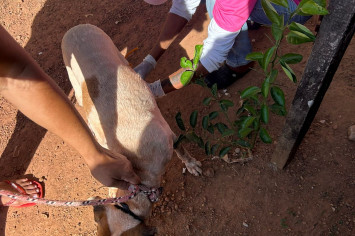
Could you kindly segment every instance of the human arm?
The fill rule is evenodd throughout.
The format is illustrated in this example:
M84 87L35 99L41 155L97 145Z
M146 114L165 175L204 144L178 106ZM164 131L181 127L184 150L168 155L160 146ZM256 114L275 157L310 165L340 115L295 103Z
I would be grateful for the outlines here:
M105 185L118 187L126 189L130 183L135 184L139 183L139 178L134 172L131 163L122 155L111 155L98 145L88 128L86 124L63 92L55 83L39 66L23 48L18 45L12 37L0 25L0 91L3 96L29 118L38 124L59 136L65 141L75 148L84 158L90 169L93 176Z
M162 30L157 41L154 46L150 52L141 63L133 69L140 75L142 79L145 79L148 74L155 68L156 63L163 54L179 34L195 12L197 7L200 3L200 0L174 0L171 8L168 14L166 19Z
M254 6L256 0L244 1L238 1L234 0L228 1L219 1L217 0L213 12L214 17L210 22L208 29L208 36L204 41L203 49L199 65L191 80L204 76L218 69L226 59L229 52L236 41L235 40ZM188 83L182 84L179 76L170 76L169 79L164 80L161 82L162 88L165 92L170 92L183 87ZM240 69L235 68L236 72Z

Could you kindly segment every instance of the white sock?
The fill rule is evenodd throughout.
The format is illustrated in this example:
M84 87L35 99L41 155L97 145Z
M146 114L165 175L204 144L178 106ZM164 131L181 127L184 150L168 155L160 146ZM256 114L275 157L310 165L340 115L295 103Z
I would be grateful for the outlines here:
M161 82L162 81L158 80L152 83L148 83L148 85L151 91L155 97L161 97L165 95L165 91L164 93L162 86L161 87Z

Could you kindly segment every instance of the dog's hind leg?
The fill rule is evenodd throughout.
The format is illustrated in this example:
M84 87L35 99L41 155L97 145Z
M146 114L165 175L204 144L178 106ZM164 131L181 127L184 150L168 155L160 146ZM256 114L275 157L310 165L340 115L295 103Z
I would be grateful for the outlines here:
M200 161L198 161L189 154L182 145L183 144L179 144L174 150L177 155L182 161L185 165L188 171L192 174L196 176L198 176L202 174L202 170L201 167L202 165ZM176 135L174 135L174 144L177 139Z

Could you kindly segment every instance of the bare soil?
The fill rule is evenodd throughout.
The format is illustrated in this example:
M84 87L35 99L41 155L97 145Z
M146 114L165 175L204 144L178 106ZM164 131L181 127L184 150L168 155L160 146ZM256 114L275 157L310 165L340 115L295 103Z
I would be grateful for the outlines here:
M347 139L347 128L355 123L355 49L353 41L349 46L316 117L295 156L285 170L276 172L269 167L270 159L283 126L284 118L273 117L269 129L274 142L270 145L258 143L253 160L245 164L229 164L219 159L214 160L204 155L204 151L193 145L187 145L188 150L202 162L205 175L197 177L182 173L183 165L175 156L168 167L163 182L164 192L162 198L155 206L148 224L157 227L159 235L354 235L355 215L355 143ZM0 22L67 94L72 90L62 59L60 45L64 33L77 24L88 23L98 26L106 32L121 51L126 52L136 47L140 48L127 59L134 66L141 62L156 40L170 6L170 1L160 6L150 6L140 0L101 1L85 0L3 0L0 9ZM0 169L0 179L14 179L25 175L34 177L44 182L46 197L50 199L86 199L92 196L107 196L108 190L92 177L82 157L72 148L55 135L46 131L26 118L1 97L0 102ZM36 206L22 209L0 207L0 235L54 235L96 235L96 227L93 216L92 208L60 208L45 206ZM166 52L160 60L157 69L148 77L149 82L165 78L179 68L179 58L183 56L192 57L195 44L201 43L206 36L209 19L202 5L197 13L178 39ZM193 110L204 110L201 101L209 93L197 85L191 85L157 100L162 113L175 132L179 132L174 119L175 114L180 110L186 119ZM231 99L237 101L239 91L251 85L261 85L261 78L257 72L253 71L227 89ZM312 48L311 44L295 47L284 44L281 49L285 52L297 52L304 55L304 61L292 68L300 79ZM250 33L255 50L264 50L271 44L265 35L270 31L264 27ZM278 84L285 90L288 105L292 100L296 86L283 76ZM312 18L307 24L313 30L316 24L316 18Z

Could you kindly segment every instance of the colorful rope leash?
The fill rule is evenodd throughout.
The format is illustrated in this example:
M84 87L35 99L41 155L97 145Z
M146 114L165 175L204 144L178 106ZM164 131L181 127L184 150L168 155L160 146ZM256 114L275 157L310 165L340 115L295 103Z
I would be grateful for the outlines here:
M113 198L101 199L81 201L70 201L50 200L42 198L32 198L26 195L19 194L4 190L0 190L0 195L3 196L9 197L9 198L21 201L34 203L43 205L58 206L71 206L75 207L84 206L92 206L112 204L122 203L127 201L135 197L140 192L146 195L151 202L157 202L161 193L161 188L149 188L143 185L132 185L127 189L131 192L125 196Z

